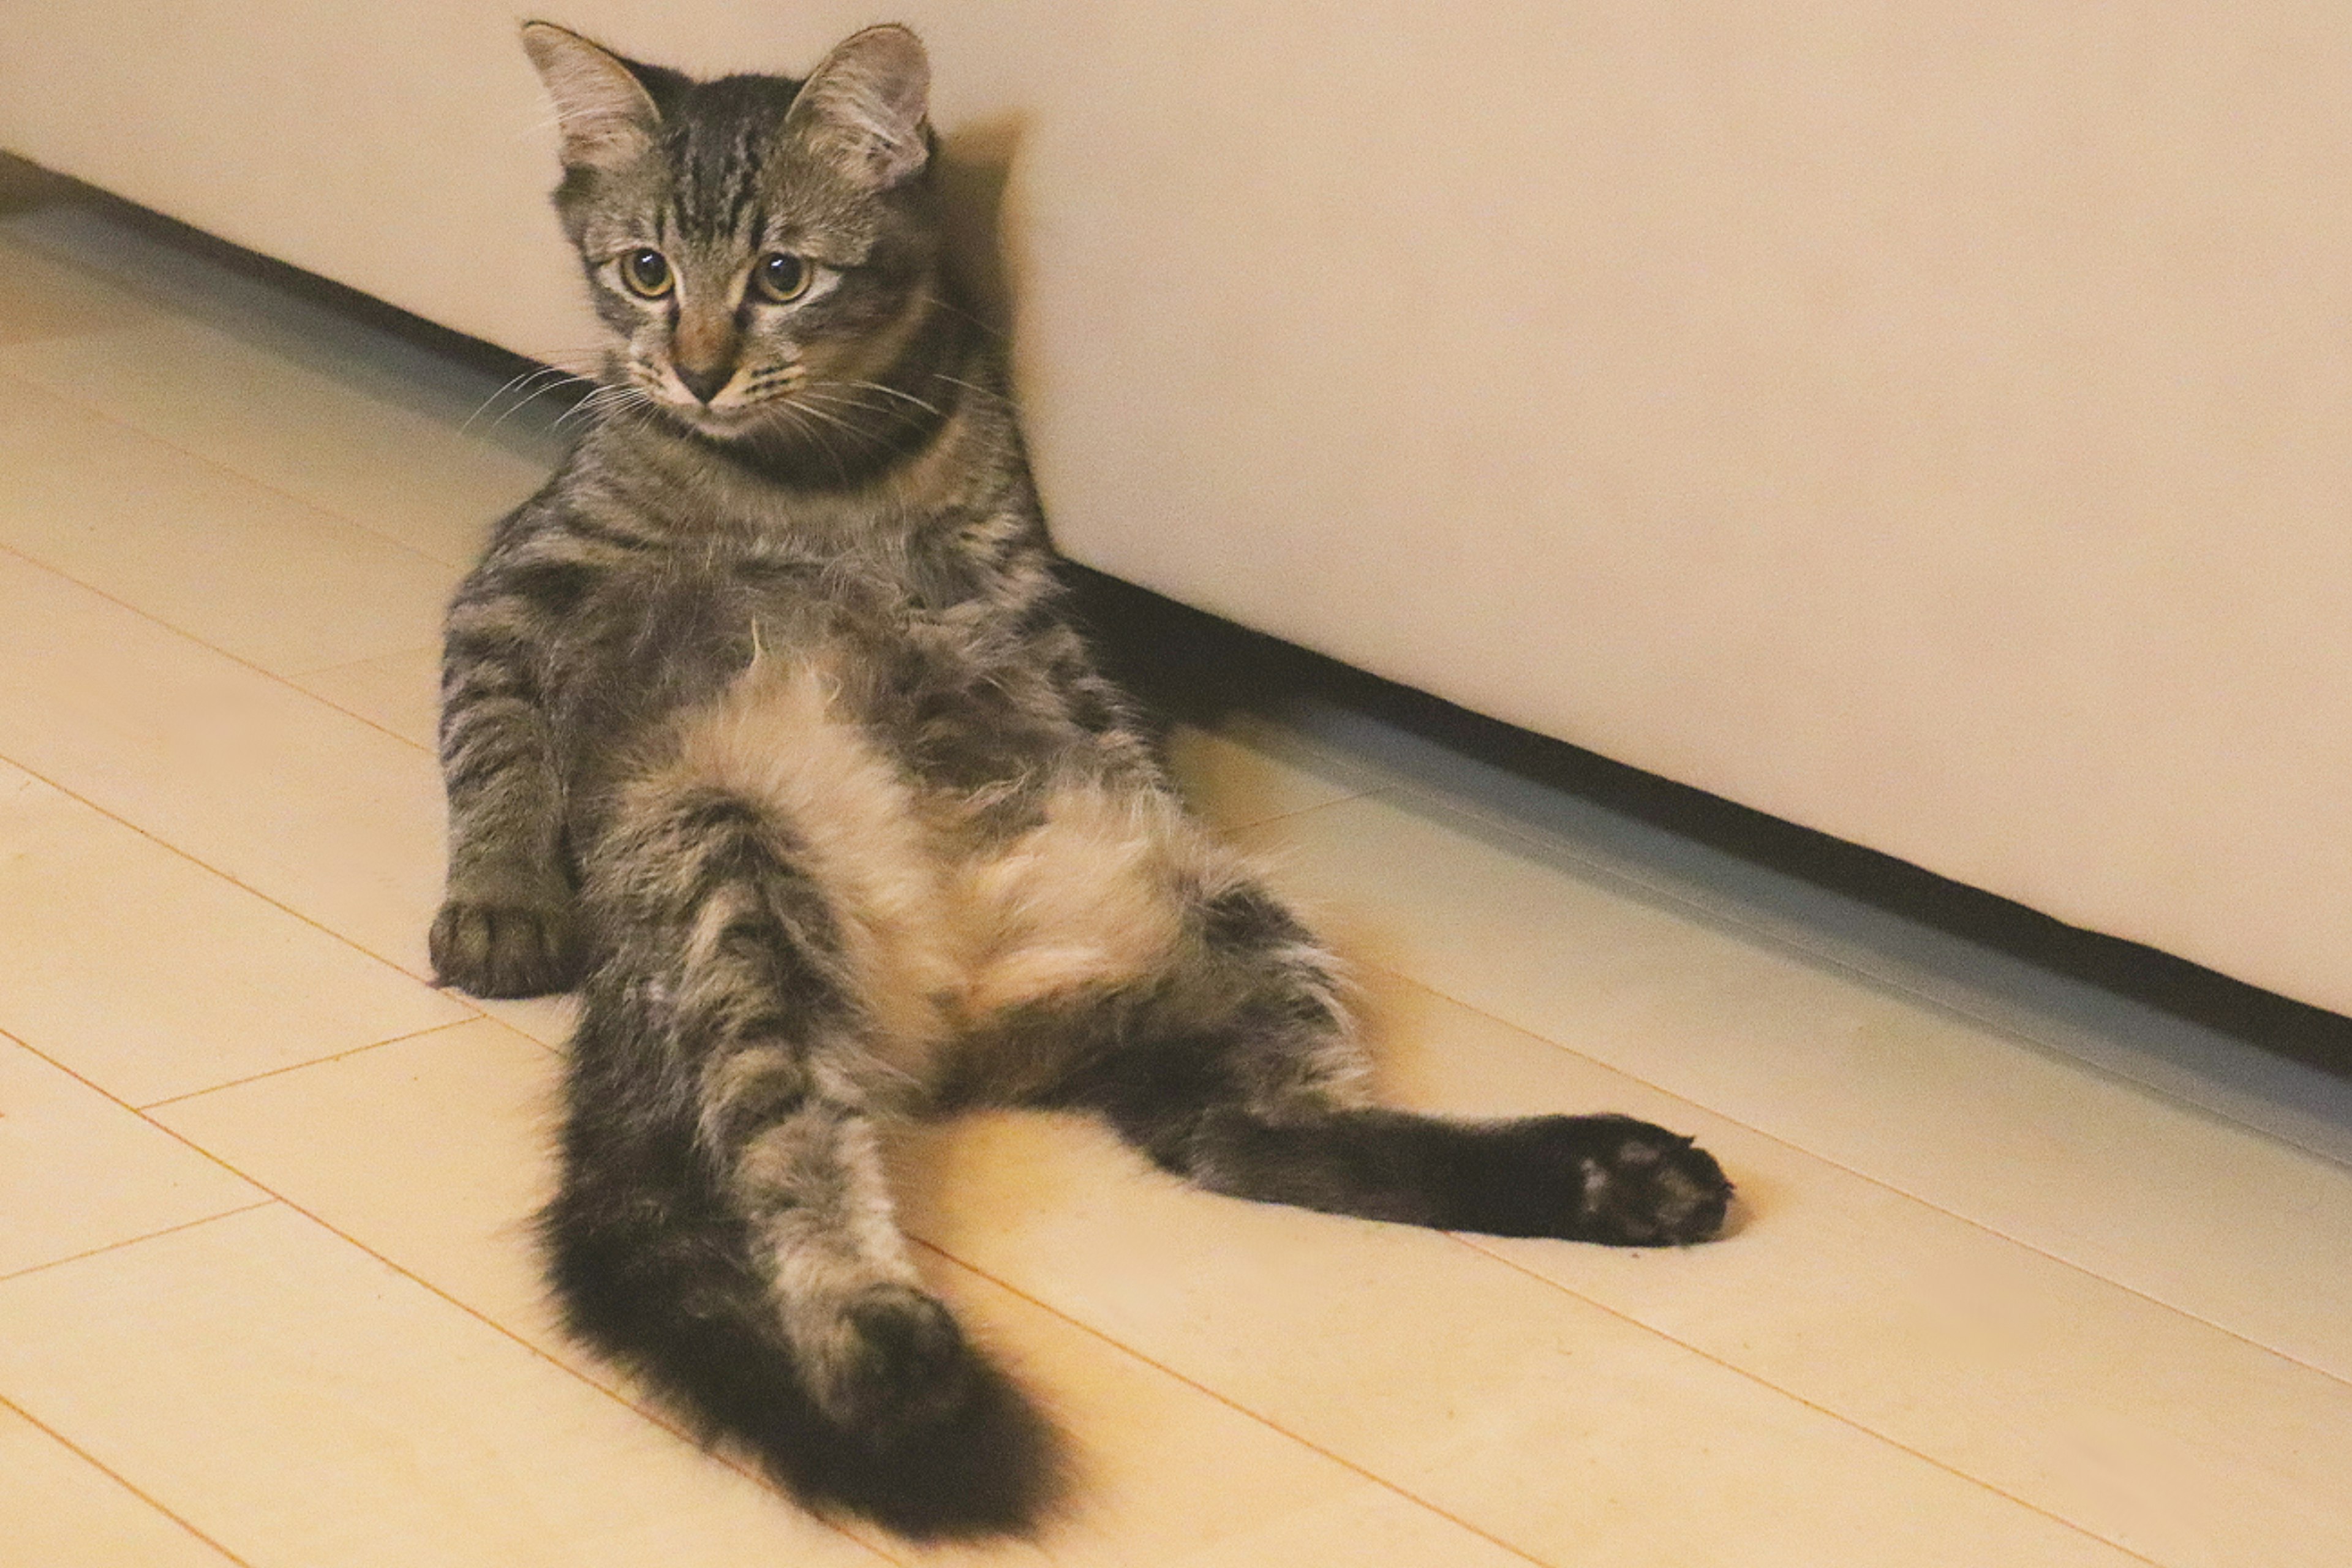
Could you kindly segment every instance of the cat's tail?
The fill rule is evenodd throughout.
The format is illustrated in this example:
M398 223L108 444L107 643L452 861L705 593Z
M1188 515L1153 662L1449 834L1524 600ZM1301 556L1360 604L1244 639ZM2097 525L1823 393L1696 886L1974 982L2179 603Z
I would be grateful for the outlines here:
M1038 1525L1063 1488L1059 1440L1053 1427L926 1295L900 1293L925 1309L866 1329L929 1337L922 1346L882 1345L901 1377L914 1368L926 1386L886 1389L849 1416L829 1412L814 1394L803 1355L786 1334L773 1287L756 1266L745 1222L730 1207L686 1125L649 1137L642 1103L622 1115L609 1094L628 1098L629 1087L579 1072L611 1042L578 1040L562 1189L539 1217L548 1269L570 1332L631 1373L703 1443L749 1458L805 1506L821 1514L856 1512L916 1540L1027 1534ZM612 1026L592 1010L582 1035Z

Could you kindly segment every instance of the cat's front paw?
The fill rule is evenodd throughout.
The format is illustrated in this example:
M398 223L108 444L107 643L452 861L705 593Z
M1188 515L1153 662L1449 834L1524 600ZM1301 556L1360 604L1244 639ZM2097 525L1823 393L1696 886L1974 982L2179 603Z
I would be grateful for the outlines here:
M1733 1188L1717 1162L1691 1140L1630 1117L1606 1116L1569 1119L1577 1128L1572 1227L1566 1233L1577 1238L1621 1246L1667 1246L1695 1243L1713 1237L1724 1226Z
M568 989L576 979L579 959L575 921L569 904L551 900L531 902L453 896L445 902L430 928L428 945L437 984L453 986L480 997L512 997L536 995Z

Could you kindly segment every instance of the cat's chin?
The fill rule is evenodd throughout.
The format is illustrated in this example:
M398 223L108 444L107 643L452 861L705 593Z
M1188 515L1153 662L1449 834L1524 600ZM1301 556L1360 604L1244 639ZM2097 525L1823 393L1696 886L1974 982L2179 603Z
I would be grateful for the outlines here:
M660 405L671 419L697 436L724 444L751 441L780 426L772 407L713 408L698 404L665 403Z
M671 427L709 450L723 452L755 468L780 474L845 472L858 464L863 450L855 431L833 437L828 430L811 431L772 405L738 410L714 410L699 405L686 407L663 405Z

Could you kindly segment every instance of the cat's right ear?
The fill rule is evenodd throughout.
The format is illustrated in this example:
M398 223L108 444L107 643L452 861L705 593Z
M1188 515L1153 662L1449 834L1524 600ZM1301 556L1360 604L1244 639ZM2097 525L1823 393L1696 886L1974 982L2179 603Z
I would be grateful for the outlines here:
M566 168L613 170L633 162L651 147L659 125L659 110L641 82L619 58L589 40L553 24L533 20L521 26L521 41L557 109L562 137L562 161Z
M911 177L928 163L930 144L926 118L930 75L927 54L916 34L902 26L887 24L864 29L837 46L801 87L786 116L787 132L798 131L829 153L837 169L869 189L885 190Z

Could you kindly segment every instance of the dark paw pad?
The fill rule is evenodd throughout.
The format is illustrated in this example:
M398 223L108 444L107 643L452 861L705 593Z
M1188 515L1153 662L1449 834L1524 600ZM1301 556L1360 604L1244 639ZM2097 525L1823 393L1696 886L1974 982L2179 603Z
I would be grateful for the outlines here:
M828 1415L842 1425L874 1436L941 1422L959 1409L968 1398L974 1363L968 1347L950 1311L932 1297L908 1287L880 1286L863 1292L845 1309L815 1393Z
M1688 1139L1628 1117L1591 1118L1586 1125L1590 1135L1576 1159L1576 1237L1615 1245L1643 1246L1680 1245L1705 1240L1717 1234L1725 1219L1733 1188L1716 1160Z
M578 953L570 909L559 904L528 904L452 898L439 910L427 939L437 982L484 997L528 996L566 990L576 977Z

